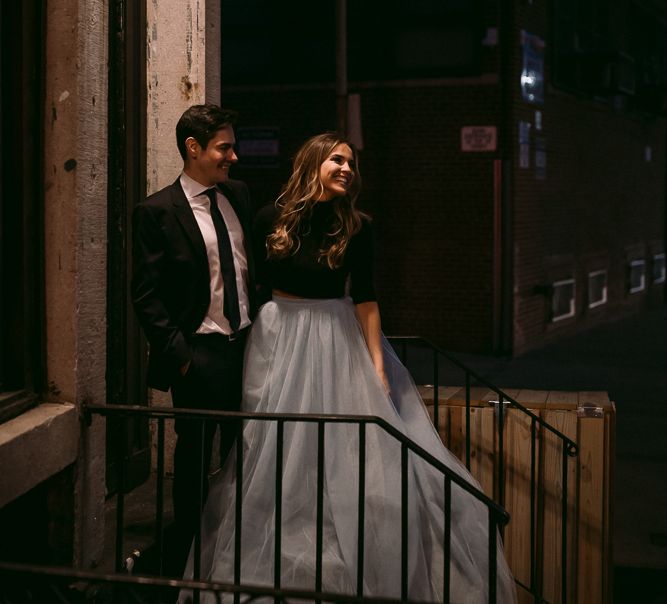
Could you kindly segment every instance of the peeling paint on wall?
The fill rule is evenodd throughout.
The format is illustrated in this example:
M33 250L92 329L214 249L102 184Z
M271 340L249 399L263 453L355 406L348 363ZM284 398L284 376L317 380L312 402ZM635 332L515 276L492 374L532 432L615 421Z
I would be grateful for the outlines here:
M147 47L147 108L148 112L147 151L147 186L149 193L158 190L174 180L182 168L182 161L176 147L174 133L177 120L188 106L204 102L205 88L205 2L197 0L153 0L148 6L147 16L149 36Z

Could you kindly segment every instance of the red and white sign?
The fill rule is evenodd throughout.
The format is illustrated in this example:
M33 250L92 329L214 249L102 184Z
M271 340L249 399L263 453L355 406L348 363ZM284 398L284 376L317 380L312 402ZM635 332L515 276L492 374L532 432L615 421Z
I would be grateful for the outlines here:
M469 126L461 128L461 150L465 152L482 152L495 151L497 147L497 130L495 126Z

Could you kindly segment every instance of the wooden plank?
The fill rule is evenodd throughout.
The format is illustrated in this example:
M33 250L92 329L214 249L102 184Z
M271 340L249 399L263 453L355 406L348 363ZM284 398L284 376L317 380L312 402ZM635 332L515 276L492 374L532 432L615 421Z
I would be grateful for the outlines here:
M521 391L521 389L515 388L500 388L500 389L504 394L505 395L510 397L516 400L517 395L518 396Z
M603 391L581 391L579 394L579 406L588 404L593 405L600 406L604 408L609 408L611 404L607 392Z
M531 420L525 413L516 409L507 409L505 432L505 483L506 489L505 506L511 516L511 520L505 530L505 550L508 562L516 579L527 585L531 582L531 554L534 550L530 540L531 512Z
M526 389L522 389L515 398L516 402L522 404L523 406L532 410L544 408L546 402L550 391Z
M538 573L544 599L549 602L557 603L562 601L562 538L563 452L561 439L548 430L543 430L541 435L538 528L538 539L541 555L538 559ZM576 536L577 458L568 458L567 486L568 490L567 513L567 553L568 563L567 580L569 588L567 602L575 602L576 586ZM577 435L577 413L573 411L547 409L541 413L543 420L568 437L574 440Z
M610 401L609 411L604 414L605 425L605 454L603 512L604 519L603 524L603 542L602 546L603 568L603 602L613 602L613 521L614 515L613 502L614 486L613 482L615 453L615 424L616 420L615 405Z
M471 386L470 391L470 404L476 406L486 406L488 398L492 398L492 392L488 387ZM452 395L448 400L448 404L453 405L460 405L465 406L466 402L466 387L460 387L457 392Z
M562 410L567 409L572 410L576 410L579 402L579 393L575 391L574 392L558 391L550 391L545 406L549 409L558 409Z
M487 408L471 408L471 437L470 470L472 475L477 479L486 495L493 498L494 493L494 408Z
M461 390L460 386L445 386L447 387L440 386L438 390L439 397L438 398L440 404L446 403L448 401ZM417 387L420 395L425 404L433 404L433 399L434 389L432 385L419 385Z
M449 430L448 434L449 438L447 446L452 453L465 465L465 407L457 406L449 406Z
M577 601L594 604L603 601L603 592L602 588L603 574L602 529L604 521L604 508L605 424L604 418L596 417L580 417L578 429L579 459L579 471L578 574L580 580L578 584Z
M438 422L438 433L442 442L448 447L449 439L449 424L450 408L444 405L439 407ZM425 406L429 414L431 421L434 422L434 407L432 403Z
M567 505L567 592L565 600L569 602L610 602L612 597L611 567L612 491L615 409L605 392L569 392L524 390L504 391L579 445L579 457L567 459L568 500ZM536 455L537 462L536 567L535 585L546 602L562 602L561 566L562 562L562 523L563 461L561 440L549 430L540 427L537 431L540 440ZM508 561L517 579L526 584L530 584L530 419L517 409L507 409L505 428L505 502L512 519L505 533L505 548ZM478 387L471 389L470 427L471 439L471 472L488 495L497 495L497 405L489 405L485 398L497 398L491 390ZM451 452L465 464L465 434L466 424L465 389L451 386L440 389L440 436ZM433 418L432 388L423 390L429 412ZM580 405L596 407L586 413L576 413ZM519 588L520 602L527 595Z

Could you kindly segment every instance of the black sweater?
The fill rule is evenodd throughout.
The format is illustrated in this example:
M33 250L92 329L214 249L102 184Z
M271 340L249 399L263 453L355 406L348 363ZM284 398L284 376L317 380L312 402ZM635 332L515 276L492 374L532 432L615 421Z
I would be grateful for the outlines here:
M263 207L256 216L254 230L255 258L257 265L257 280L265 297L274 288L296 296L307 298L339 298L346 295L346 285L349 276L349 294L355 304L376 300L373 284L373 246L371 226L368 220L363 219L360 231L351 238L346 249L342 265L335 269L330 269L324 259L319 259L319 252L335 219L333 202L319 202L314 205L311 217L300 226L298 236L301 245L296 252L284 258L267 258L266 239L273 229L279 210L272 204Z

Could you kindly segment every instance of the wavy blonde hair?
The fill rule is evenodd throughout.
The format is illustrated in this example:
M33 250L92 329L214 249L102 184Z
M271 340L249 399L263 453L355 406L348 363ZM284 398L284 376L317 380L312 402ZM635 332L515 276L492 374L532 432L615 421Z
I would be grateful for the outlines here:
M308 139L296 153L292 174L275 203L280 211L273 231L267 238L266 246L269 256L279 258L288 256L297 252L300 246L299 234L301 226L311 217L317 199L325 192L320 179L320 168L322 164L339 144L346 144L352 151L355 164L354 177L346 195L325 203L333 203L335 218L330 232L327 233L318 260L326 263L329 268L334 269L342 264L345 251L350 240L360 229L364 214L356 209L356 202L361 186L361 181L358 169L358 155L356 149L350 142L333 132L327 132Z

